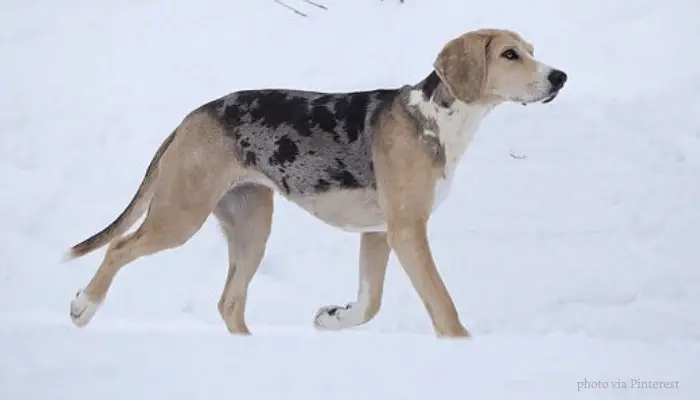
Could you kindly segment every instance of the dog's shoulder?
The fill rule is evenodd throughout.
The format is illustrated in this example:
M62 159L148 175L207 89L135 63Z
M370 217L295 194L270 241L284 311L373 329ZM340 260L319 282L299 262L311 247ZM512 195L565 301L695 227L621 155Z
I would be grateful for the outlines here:
M426 104L433 104L429 99L432 93L425 93L423 88L412 85L405 85L399 89L393 99L384 103L374 116L374 129L381 140L388 136L400 135L403 140L415 141L417 145L424 149L432 159L438 162L444 162L444 149L437 133L436 121L433 115L425 110L422 106Z

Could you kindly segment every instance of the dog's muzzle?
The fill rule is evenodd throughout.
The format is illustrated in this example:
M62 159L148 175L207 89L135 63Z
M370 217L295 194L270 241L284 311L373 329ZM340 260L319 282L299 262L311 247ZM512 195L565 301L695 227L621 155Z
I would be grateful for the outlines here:
M542 100L542 103L545 104L551 102L557 96L559 92L563 87L567 80L567 76L565 72L558 70L554 69L548 74L547 78L550 84L549 95Z

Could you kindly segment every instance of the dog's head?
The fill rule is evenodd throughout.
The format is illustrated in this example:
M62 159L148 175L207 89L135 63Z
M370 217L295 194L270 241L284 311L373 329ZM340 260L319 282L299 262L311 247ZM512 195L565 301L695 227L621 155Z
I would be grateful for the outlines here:
M535 60L533 46L516 33L505 30L483 29L467 33L448 42L439 54L434 64L434 68L453 96L465 102L470 103L482 101L489 102L511 101L526 104L540 101L546 103L554 99L567 80L566 73Z

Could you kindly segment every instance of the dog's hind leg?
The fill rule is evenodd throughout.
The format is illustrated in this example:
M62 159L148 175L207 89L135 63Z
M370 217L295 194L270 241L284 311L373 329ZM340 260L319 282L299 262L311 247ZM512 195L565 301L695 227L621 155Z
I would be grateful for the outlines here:
M116 240L110 244L103 261L99 268L85 289L79 292L71 303L71 316L75 325L82 327L90 321L105 297L118 271L127 264L141 257L153 254L160 251L174 248L183 244L200 229L210 212L206 207L188 208L180 208L176 197L166 196L154 199L150 209L142 225L134 232ZM166 206L165 201L171 202ZM170 197L167 201L165 197Z
M315 315L314 324L317 328L327 330L337 330L357 326L369 322L378 312L380 308L386 271L390 253L390 249L387 239L387 234L383 232L370 232L361 234L360 257L360 275L357 300L344 306L333 305L320 308Z
M70 312L73 323L80 327L88 324L105 298L118 271L127 264L141 257L182 245L199 230L221 197L240 171L222 144L220 128L211 122L211 118L205 115L197 115L185 120L179 129L171 145L161 159L160 169L145 219L139 228L134 232L111 242L100 266L87 286L77 294L71 303Z
M262 260L271 228L273 209L273 191L266 187L254 184L243 184L234 188L221 198L216 207L214 213L219 221L228 243L229 268L225 285L218 304L218 309L229 331L236 334L250 334L245 322L245 311L248 287Z

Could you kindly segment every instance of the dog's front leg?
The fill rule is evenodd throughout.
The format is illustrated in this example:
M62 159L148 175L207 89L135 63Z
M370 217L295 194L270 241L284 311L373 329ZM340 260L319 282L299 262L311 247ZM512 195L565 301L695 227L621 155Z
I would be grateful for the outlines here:
M314 324L318 329L337 330L357 326L369 322L378 312L380 308L387 265L390 253L390 248L387 242L387 236L385 232L369 232L361 234L360 255L360 273L357 300L344 306L333 305L320 308L314 319Z
M441 337L468 337L469 334L460 321L454 304L441 278L433 259L427 236L427 223L433 208L436 184L442 176L444 168L444 161L438 144L421 139L421 134L404 111L396 106L391 114L387 115L380 125L376 138L373 155L380 204L387 218L388 228L388 243L397 255L400 263L405 270L428 312L437 335Z
M412 218L401 218L397 217L389 221L389 243L396 253L400 262L424 304L429 314L436 333L439 337L468 337L469 333L461 323L455 306L442 280L432 257L427 237L426 221Z

